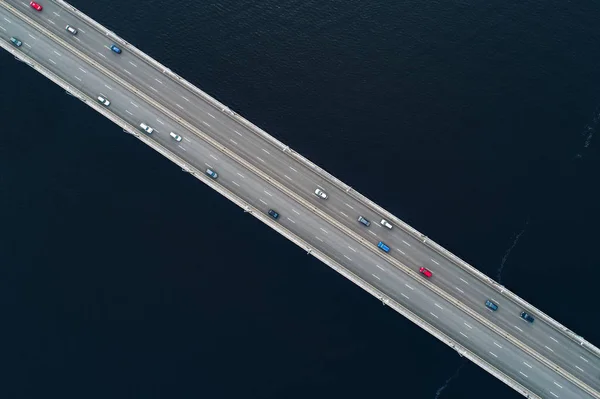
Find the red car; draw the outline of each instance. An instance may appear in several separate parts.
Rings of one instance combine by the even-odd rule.
[[[33,1],[31,1],[30,4],[31,7],[38,11],[42,11],[43,7],[39,4]]]
[[[432,276],[432,272],[429,270],[423,267],[422,266],[419,270],[419,272],[426,276],[427,278],[431,278]]]

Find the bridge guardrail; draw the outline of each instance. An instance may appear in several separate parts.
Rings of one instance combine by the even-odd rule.
[[[227,114],[241,124],[253,131],[264,139],[288,154],[315,172],[335,186],[346,192],[367,207],[387,218],[415,238],[421,241],[442,256],[453,262],[467,272],[496,290],[499,294],[529,310],[547,323],[560,333],[568,337],[600,358],[600,349],[595,346],[527,302],[440,245],[364,196],[345,183],[290,148],[254,124],[239,115],[224,104],[220,102],[140,50],[130,43],[71,5],[63,0],[52,0],[64,8],[74,13],[96,29],[124,46],[147,63],[168,76],[209,103],[218,110]]]

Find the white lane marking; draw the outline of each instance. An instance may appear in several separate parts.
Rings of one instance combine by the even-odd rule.
[[[178,147],[185,151],[187,151],[185,148],[180,145],[178,145]]]
[[[431,258],[430,258],[432,262],[433,262],[438,265],[440,265],[437,261]]]
[[[243,178],[245,178],[243,175],[238,172],[237,175]]]
[[[161,84],[163,84],[163,82],[156,78],[154,80]]]
[[[56,64],[56,62],[51,59],[48,59],[51,63]]]
[[[164,121],[163,123],[160,119],[156,119],[157,123],[158,121],[159,123],[164,125]],[[189,143],[189,139],[185,139],[188,141]]]
[[[376,236],[377,236],[376,233],[373,232],[369,230],[368,232],[373,235]]]
[[[150,88],[151,89],[156,92],[158,92],[158,90],[151,86],[149,86]]]
[[[239,144],[237,142],[232,139],[229,139],[230,141],[236,145]]]
[[[577,366],[575,366],[577,369],[583,372],[585,371],[581,368]]]
[[[414,288],[407,284],[405,284],[405,286],[412,290],[414,290]]]
[[[320,237],[316,236],[315,236],[319,241],[324,242]]]
[[[77,80],[82,81],[79,77],[75,76],[74,76]]]
[[[55,22],[49,19],[47,19],[51,24],[55,25]]]
[[[262,151],[270,155],[270,152],[264,149],[262,149]]]
[[[126,112],[132,116],[134,115],[128,110],[125,110]]]
[[[345,205],[352,209],[354,209],[352,206],[346,203],[345,204]]]
[[[259,200],[259,201],[266,205],[268,205],[264,200],[260,199]]]
[[[79,31],[83,32],[81,33],[86,33],[83,29],[79,29]]]
[[[289,221],[295,224],[296,222],[291,219],[288,217],[286,217]]]
[[[24,43],[27,47],[31,48],[31,45],[27,44],[29,43]]]
[[[412,245],[407,242],[403,240],[401,241],[406,245],[410,247]]]
[[[182,106],[176,103],[175,105],[179,108],[182,109],[184,109]]]
[[[61,54],[56,51],[53,51],[56,55],[61,56]]]
[[[464,336],[464,337],[468,339],[468,336],[461,332],[459,333]]]
[[[497,347],[502,348],[502,346],[495,342],[494,343]]]
[[[403,293],[400,294],[407,299],[410,299],[408,296]]]
[[[557,398],[558,398],[560,397],[551,391],[549,391],[551,394]]]
[[[218,160],[214,155],[210,154],[209,155],[210,157],[216,160]]]
[[[431,312],[430,313],[431,315],[437,318],[440,318],[438,316]]]
[[[75,37],[73,38],[79,42],[81,42],[79,38],[77,37]]]
[[[208,115],[213,118],[215,119],[217,118],[213,115],[207,112]]]
[[[13,23],[5,17],[4,16],[4,20],[8,22],[9,23]]]
[[[385,271],[385,269],[379,265],[376,265],[377,267],[383,271]]]
[[[557,343],[559,342],[554,338],[550,336],[549,337],[550,339]]]
[[[266,162],[262,159],[263,158],[258,157],[256,157],[257,159],[264,163]]]
[[[202,121],[202,123],[209,127],[211,127],[211,125],[204,121]]]
[[[490,351],[488,352],[493,355],[493,356],[497,358],[498,356],[494,353]]]
[[[435,303],[434,304],[434,305],[443,310],[443,309],[439,304]]]
[[[344,256],[345,258],[351,261],[352,261],[350,258],[345,255]]]
[[[35,40],[37,40],[37,38],[30,34],[28,34],[29,37]]]
[[[356,253],[357,251],[353,248],[349,246],[347,247],[352,250],[352,251]]]
[[[327,234],[329,233],[325,230],[326,229],[321,228],[320,229],[320,230]]]
[[[233,131],[240,136],[242,136],[242,134],[236,130]]]
[[[138,108],[140,107],[136,104],[132,102],[129,102],[137,108]]]
[[[213,169],[213,167],[207,163],[204,164],[211,169]]]
[[[343,212],[340,211],[340,212],[343,216],[348,217],[348,215],[347,215]]]
[[[469,283],[465,280],[462,278],[458,278],[466,284],[469,285]]]
[[[0,30],[1,29],[6,32],[6,29],[4,27],[0,26]],[[30,36],[31,36],[31,35],[30,34]]]
[[[465,322],[462,323],[470,329],[472,329],[472,327],[468,324]]]
[[[110,90],[113,90],[110,86],[106,85],[104,86]]]
[[[59,14],[55,12],[52,13],[58,17],[60,17],[60,14]]]
[[[83,73],[87,73],[87,71],[80,67],[79,66],[79,70],[83,72]]]
[[[267,195],[271,196],[273,195],[265,190],[264,191]]]
[[[232,183],[239,187],[241,186],[237,183],[238,182],[233,181],[232,182]]]
[[[130,72],[126,69],[123,70],[128,74],[131,75],[131,72]]]
[[[404,252],[401,250],[396,250],[399,252],[403,255],[406,255],[405,252]]]
[[[553,349],[552,349],[547,346],[544,347],[552,352],[554,352]]]
[[[294,171],[297,172],[297,170],[290,166],[289,168]]]
[[[191,101],[189,99],[183,96],[181,96],[182,98],[188,102]]]
[[[130,61],[129,63],[133,66],[137,68],[137,65]]]
[[[515,328],[521,332],[523,332],[523,330],[516,326],[514,326]]]
[[[522,363],[525,364],[527,367],[532,368],[532,366],[525,362]]]
[[[552,382],[557,386],[562,389],[563,387],[555,381]]]
[[[98,53],[101,57],[105,58],[107,57],[103,54],[99,52]]]
[[[288,178],[287,179],[291,181],[292,179],[288,176],[284,174],[284,177]]]
[[[379,280],[381,280],[380,277],[376,276],[378,275],[373,274],[371,275]]]
[[[587,364],[588,362],[589,361],[581,356],[579,357],[586,362]]]
[[[300,215],[300,213],[294,209],[292,209],[293,212],[299,215]]]
[[[186,141],[191,143],[191,140],[185,137],[184,138]]]
[[[464,294],[464,291],[457,287],[455,287],[455,289]]]
[[[527,378],[529,377],[521,371],[519,371],[519,373],[526,377]]]

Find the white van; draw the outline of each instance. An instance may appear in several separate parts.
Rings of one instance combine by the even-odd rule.
[[[170,137],[172,137],[175,141],[180,142],[182,139],[182,137],[172,132],[170,132]]]
[[[382,225],[388,228],[388,229],[392,229],[393,226],[388,222],[384,219],[382,219],[380,223]]]

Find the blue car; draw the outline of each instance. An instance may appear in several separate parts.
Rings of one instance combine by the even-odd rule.
[[[493,311],[497,311],[498,309],[498,305],[493,302],[489,300],[486,300],[485,305],[487,307],[491,310]]]
[[[275,219],[278,219],[279,218],[279,214],[275,211],[273,209],[269,209],[268,214]]]
[[[112,44],[110,48],[112,51],[118,54],[121,54],[122,50],[114,44]]]
[[[218,174],[214,171],[211,169],[206,169],[205,173],[212,178],[215,179],[218,177]]]
[[[390,251],[390,249],[387,245],[382,242],[379,242],[377,245],[379,248],[386,252],[386,253]]]
[[[520,317],[524,319],[526,321],[530,323],[532,323],[534,322],[534,318],[532,316],[527,313],[523,311],[523,312],[520,313]]]

